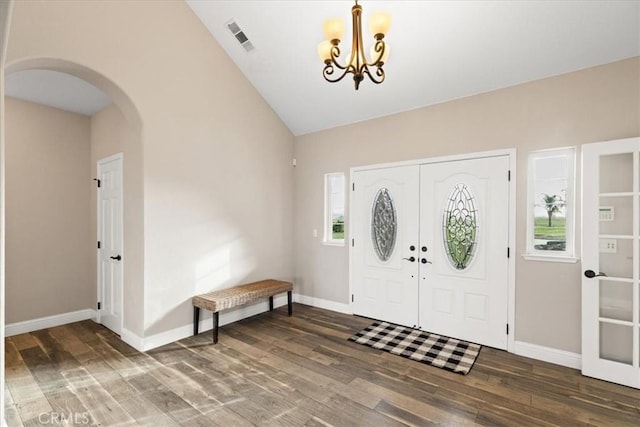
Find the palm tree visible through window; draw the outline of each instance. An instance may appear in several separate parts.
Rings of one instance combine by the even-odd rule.
[[[558,195],[541,194],[541,197],[543,201],[543,206],[547,212],[548,218],[548,227],[552,227],[552,221],[554,214],[561,212],[561,208],[565,205],[565,201]]]

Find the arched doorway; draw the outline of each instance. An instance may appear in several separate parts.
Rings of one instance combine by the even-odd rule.
[[[40,316],[36,310],[26,319],[18,319],[23,329],[16,329],[17,333],[25,332],[30,328],[45,327],[85,318],[87,313],[99,314],[100,292],[97,285],[99,281],[97,272],[96,241],[91,241],[97,234],[97,193],[91,189],[91,179],[97,176],[96,167],[97,161],[117,153],[124,153],[125,165],[123,173],[125,214],[123,224],[125,252],[129,255],[125,264],[123,275],[121,329],[136,329],[135,325],[142,324],[142,310],[133,310],[129,301],[134,301],[138,306],[143,302],[135,296],[142,295],[143,211],[142,162],[142,122],[139,112],[127,94],[114,82],[100,73],[82,65],[68,61],[50,58],[35,58],[7,64],[5,71],[6,77],[27,70],[48,70],[67,74],[83,80],[104,92],[114,104],[84,120],[89,124],[89,153],[86,159],[86,174],[75,174],[76,181],[86,179],[86,198],[89,205],[86,236],[86,257],[84,261],[90,264],[90,270],[88,287],[92,289],[93,301],[81,310],[54,312],[49,311]],[[63,246],[60,236],[57,242],[46,238],[40,243],[47,248],[38,252],[40,259],[28,260],[37,269],[39,263],[52,265],[51,259],[61,259],[67,251],[55,249]],[[27,291],[26,295],[19,291],[21,307],[30,299],[38,297],[38,286],[42,289],[48,285],[41,279],[39,284]],[[6,266],[7,275],[5,305],[10,305],[16,293],[12,292],[12,264]],[[7,231],[12,229],[12,218],[18,218],[20,213],[12,211],[11,198],[6,201]],[[62,227],[61,221],[49,224],[46,209],[42,209],[41,221],[43,229]],[[73,290],[60,289],[59,299],[74,298]],[[12,237],[8,232],[8,244],[5,252],[6,260],[11,257]],[[56,177],[51,177],[51,192],[65,192],[64,188],[56,188]],[[7,186],[5,194],[12,194],[12,179],[4,179]],[[12,165],[11,150],[5,158],[10,173]],[[6,320],[7,331],[11,331],[11,309]],[[50,155],[50,159],[40,159],[46,164],[61,160]],[[27,186],[22,192],[28,202],[29,196],[24,194],[34,186]],[[79,265],[84,260],[77,255],[75,265]],[[5,141],[8,147],[12,142],[8,136]],[[64,268],[74,269],[68,262]],[[83,204],[85,195],[78,199]],[[53,323],[42,322],[42,317]],[[72,228],[78,224],[66,224]],[[71,205],[67,197],[66,204]],[[20,165],[13,165],[16,170]],[[12,127],[9,121],[7,128]]]

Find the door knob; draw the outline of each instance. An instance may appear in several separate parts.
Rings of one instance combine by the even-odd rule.
[[[412,256],[408,258],[403,258],[403,260],[407,260],[411,262],[414,262],[415,261],[415,257]]]
[[[426,258],[422,258],[421,261],[422,264],[432,264],[432,262],[427,260]]]
[[[409,247],[410,251],[414,251],[416,249],[414,245],[412,245]]]
[[[118,254],[118,255],[114,257],[113,256],[109,257],[114,260],[120,261],[122,259],[121,255]]]
[[[606,277],[608,276],[604,273],[597,273],[597,274],[592,270],[586,270],[584,273],[585,277],[589,278],[600,277]]]
[[[423,251],[421,252],[427,252],[427,248],[426,246],[422,246],[421,250]]]

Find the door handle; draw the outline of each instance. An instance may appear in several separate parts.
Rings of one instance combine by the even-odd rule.
[[[416,260],[415,257],[412,256],[408,258],[402,258],[403,260],[407,260],[411,262],[414,262]]]
[[[421,261],[422,264],[432,264],[432,262],[427,260],[426,258],[422,258]]]
[[[589,278],[600,277],[606,277],[608,276],[604,273],[597,273],[597,274],[592,270],[586,270],[584,273],[585,277]]]
[[[114,260],[120,261],[122,259],[121,255],[118,254],[118,255],[114,257],[113,256],[109,257]]]

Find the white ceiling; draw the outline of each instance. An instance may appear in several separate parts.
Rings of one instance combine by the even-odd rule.
[[[294,134],[298,135],[438,103],[635,56],[640,55],[640,1],[359,1],[363,8],[363,30],[368,38],[368,15],[381,9],[392,14],[392,25],[386,40],[392,50],[386,67],[386,81],[378,86],[365,79],[357,93],[349,76],[339,83],[326,83],[322,76],[323,65],[316,53],[316,45],[323,40],[322,23],[326,18],[343,17],[346,23],[346,35],[350,33],[352,1],[212,1],[186,0],[190,6],[242,71]],[[234,18],[254,46],[254,51],[246,53],[225,25]],[[350,34],[342,43],[346,51],[350,51]]]
[[[91,116],[111,103],[110,98],[96,87],[83,80],[68,74],[47,70],[26,70],[10,74],[5,77],[5,94],[8,96],[49,106],[84,115]]]
[[[363,29],[368,39],[368,15],[381,9],[392,14],[392,26],[386,40],[392,50],[386,67],[386,81],[378,86],[365,79],[357,93],[349,76],[339,83],[327,83],[322,76],[323,65],[317,56],[316,45],[323,40],[322,23],[327,18],[342,17],[346,24],[346,34],[350,34],[352,1],[322,1],[300,0],[214,1],[186,0],[190,6],[248,79],[256,88],[294,134],[299,135],[421,107],[618,60],[640,55],[640,1],[376,1],[360,1],[364,11]],[[111,102],[107,96],[89,83],[66,74],[43,70],[29,70],[8,75],[5,82],[7,95],[87,115],[93,115]],[[256,48],[250,54],[245,51],[227,29],[225,24],[234,18]],[[341,45],[350,51],[350,35]]]

